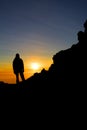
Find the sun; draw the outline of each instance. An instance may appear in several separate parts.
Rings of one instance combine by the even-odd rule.
[[[31,63],[31,68],[34,70],[38,70],[40,68],[40,64],[38,63],[35,62]]]

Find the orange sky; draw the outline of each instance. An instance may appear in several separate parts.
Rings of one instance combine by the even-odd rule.
[[[29,78],[31,76],[36,72],[41,72],[41,71],[44,67],[47,71],[52,62],[52,60],[48,58],[42,58],[41,60],[41,57],[38,57],[32,56],[29,60],[25,58],[24,59],[22,58],[24,62],[24,69],[25,67],[24,71],[25,69],[24,73],[25,79]],[[12,62],[11,60],[8,64],[8,62],[1,65],[0,66],[1,66],[0,73],[0,81],[2,81],[6,83],[16,83],[16,78],[14,73],[13,72],[12,66]],[[39,67],[37,70],[35,70],[32,68],[31,67],[31,63],[38,63]],[[21,79],[20,80],[21,82]]]

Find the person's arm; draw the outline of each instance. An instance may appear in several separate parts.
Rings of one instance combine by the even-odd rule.
[[[24,73],[24,65],[23,60],[21,60],[22,62],[22,70]]]

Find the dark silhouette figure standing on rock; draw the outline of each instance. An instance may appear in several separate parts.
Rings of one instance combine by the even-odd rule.
[[[19,74],[23,82],[25,80],[23,72],[24,72],[24,64],[22,59],[21,59],[19,54],[17,53],[13,61],[13,69],[14,73],[16,76],[16,82],[18,85],[19,81]]]

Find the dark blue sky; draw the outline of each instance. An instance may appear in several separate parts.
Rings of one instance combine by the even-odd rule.
[[[46,60],[50,60],[54,54],[62,49],[65,49],[78,42],[77,39],[77,32],[81,30],[84,31],[83,24],[87,18],[87,0],[0,0],[0,61],[1,67],[0,67],[1,69],[4,64],[11,64],[11,62],[16,52],[18,52],[21,54],[25,61],[32,57],[36,56],[46,62]]]
[[[21,45],[25,43],[25,45],[26,45],[28,41],[32,40],[41,41],[48,46],[48,48],[55,50],[55,47],[58,47],[60,49],[65,48],[71,45],[75,40],[76,42],[76,34],[82,26],[83,23],[86,18],[87,6],[87,1],[85,0],[77,0],[73,1],[69,0],[25,0],[1,0],[0,3],[0,44],[3,49],[6,48],[10,47],[9,46],[13,48],[11,49],[16,49],[17,45],[21,46]],[[31,44],[29,41],[29,46],[30,48]],[[13,44],[15,44],[15,48],[14,46]]]

